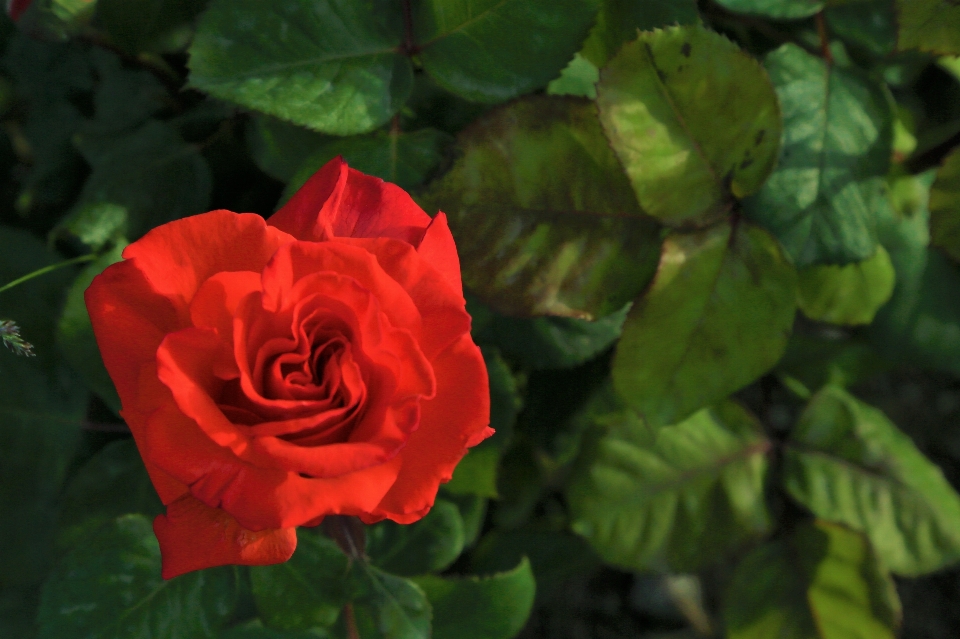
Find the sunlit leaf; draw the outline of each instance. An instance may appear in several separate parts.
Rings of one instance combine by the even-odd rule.
[[[847,325],[870,324],[878,309],[889,300],[893,292],[895,281],[895,272],[888,253],[882,246],[878,246],[875,255],[866,260],[841,266],[829,265],[812,266],[799,271],[799,307],[806,316],[816,320],[837,324]]]
[[[945,479],[941,470],[919,452],[909,437],[900,431],[878,410],[859,401],[841,389],[827,386],[812,398],[791,436],[785,455],[785,486],[788,493],[821,518],[841,523],[866,534],[883,563],[897,574],[917,575],[936,570],[960,560],[960,497]]]
[[[465,286],[499,310],[520,315],[602,316],[620,309],[643,289],[653,272],[659,240],[656,224],[644,217],[617,161],[601,131],[593,106],[588,101],[572,98],[544,97],[520,100],[489,114],[464,131],[457,139],[463,154],[449,173],[431,185],[420,201],[429,210],[444,210],[458,244]]]
[[[771,447],[756,419],[737,404],[725,403],[697,413],[682,423],[653,431],[631,412],[615,413],[604,420],[608,430],[586,451],[567,489],[574,531],[586,537],[603,560],[631,570],[660,569],[692,571],[719,559],[723,554],[763,535],[771,525],[764,500],[764,479],[767,465],[766,454]]]
[[[892,579],[878,563],[867,542],[861,535],[832,524],[818,522],[800,525],[789,537],[775,540],[755,550],[743,559],[734,573],[723,614],[729,639],[767,639],[774,637],[797,639],[894,639],[899,624],[900,604]]]
[[[750,383],[773,366],[783,353],[793,322],[796,305],[796,274],[773,238],[758,228],[742,222],[735,228],[724,224],[693,234],[670,234],[664,244],[659,270],[649,290],[635,303],[626,321],[613,363],[613,381],[623,400],[654,426],[672,424]]]
[[[698,25],[643,32],[637,40],[625,45],[601,73],[597,102],[604,129],[628,176],[642,208],[653,216],[673,224],[716,218],[728,209],[733,197],[742,197],[757,191],[772,169],[780,139],[781,122],[775,92],[759,63],[725,38]]]

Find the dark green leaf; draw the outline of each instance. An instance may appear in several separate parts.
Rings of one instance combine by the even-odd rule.
[[[27,113],[22,126],[22,142],[31,167],[22,181],[18,210],[26,213],[36,205],[64,204],[73,195],[81,177],[82,159],[73,147],[71,139],[83,121],[80,111],[67,98],[74,93],[90,91],[93,87],[93,78],[89,61],[82,46],[74,43],[61,45],[39,42],[21,33],[11,40],[3,59],[3,65],[15,82],[16,90],[24,100]]]
[[[898,276],[893,297],[878,313],[869,330],[870,341],[880,352],[891,358],[901,358],[938,370],[960,373],[960,308],[955,293],[960,287],[960,268],[940,251],[928,248],[929,237],[927,200],[933,175],[929,173],[918,176],[908,176],[895,181],[892,191],[898,213],[883,224],[881,238],[890,255]]]
[[[792,434],[785,455],[784,484],[788,493],[821,518],[844,524],[867,535],[882,562],[897,574],[917,575],[939,569],[960,559],[960,498],[937,467],[919,452],[909,437],[897,429],[880,411],[857,400],[839,388],[827,386],[812,398]]]
[[[78,373],[88,388],[99,396],[117,413],[120,409],[120,399],[103,363],[84,300],[84,293],[94,277],[111,264],[120,261],[125,242],[121,242],[89,264],[74,281],[67,293],[67,299],[57,328],[57,343],[65,359]],[[80,238],[89,243],[87,236],[81,234]]]
[[[23,338],[33,344],[36,357],[26,358],[0,348],[0,445],[0,547],[8,549],[0,553],[0,586],[35,583],[41,580],[51,558],[51,545],[56,523],[56,503],[70,461],[74,454],[89,397],[79,380],[58,364],[54,342],[55,325],[64,291],[73,274],[62,268],[0,294],[0,318],[13,319],[21,326]],[[0,282],[4,283],[52,263],[59,258],[47,251],[39,240],[23,231],[0,226]]]
[[[898,48],[902,50],[914,48],[944,54],[960,54],[960,5],[951,0],[896,0],[898,24]]]
[[[487,512],[488,499],[475,495],[459,495],[450,493],[441,486],[441,494],[446,500],[455,504],[458,508],[463,521],[464,535],[464,547],[469,548],[475,544],[481,532]]]
[[[117,138],[86,138],[80,141],[81,149],[93,168],[77,203],[70,214],[60,222],[59,231],[98,241],[89,245],[96,250],[99,241],[121,233],[134,240],[151,228],[166,222],[207,210],[211,188],[211,174],[206,161],[196,148],[186,144],[170,125],[156,121],[150,121],[133,133]],[[125,209],[126,222],[118,225],[119,208]]]
[[[135,54],[145,51],[165,51],[181,42],[185,45],[193,18],[204,8],[206,0],[97,0],[96,5],[97,18],[100,24],[119,47],[130,54]],[[172,32],[178,28],[185,33],[179,38],[173,37],[171,42]]]
[[[810,266],[799,271],[799,307],[807,317],[815,320],[844,325],[870,324],[878,309],[889,300],[893,292],[896,275],[888,253],[882,246],[878,246],[874,256],[866,260],[841,266],[829,265]]]
[[[700,26],[687,26],[642,33],[639,39],[624,46],[601,73],[597,101],[604,130],[627,173],[642,208],[665,222],[681,223],[715,218],[728,209],[733,195],[739,198],[757,191],[773,168],[780,139],[781,121],[775,93],[760,65],[727,39]]]
[[[421,185],[429,174],[436,169],[452,139],[449,135],[435,129],[422,129],[414,132],[384,131],[365,136],[332,139],[321,145],[300,165],[290,180],[284,192],[283,199],[288,199],[321,167],[340,154],[351,167],[363,172],[374,175],[408,190]]]
[[[495,529],[483,537],[471,557],[471,572],[479,574],[490,574],[509,569],[521,562],[524,557],[528,557],[538,586],[536,595],[537,601],[545,601],[569,578],[590,573],[599,566],[599,560],[584,539],[565,531],[561,532],[522,529],[514,531],[499,530]]]
[[[464,154],[449,173],[432,185],[422,200],[427,210],[445,210],[458,243],[465,285],[483,299],[507,313],[527,315],[603,316],[620,309],[640,292],[653,272],[659,240],[656,225],[644,217],[602,132],[593,107],[586,99],[540,97],[521,100],[490,113],[461,134],[458,142]]]
[[[272,177],[282,182],[288,182],[295,174],[304,161],[313,154],[328,137],[296,125],[261,114],[256,114],[250,118],[245,129],[245,141],[251,157],[260,169]]]
[[[800,526],[790,537],[770,542],[747,555],[737,568],[727,594],[724,615],[728,639],[768,639],[772,637],[795,639],[894,639],[899,624],[900,606],[892,579],[878,564],[867,542],[861,535],[832,524],[818,522]]]
[[[67,40],[78,35],[87,28],[95,8],[95,0],[33,0],[18,21],[17,25],[19,29],[39,39],[54,42],[58,42]]]
[[[620,310],[593,321],[564,317],[518,318],[499,315],[493,316],[488,324],[473,333],[479,342],[494,344],[507,356],[526,367],[537,369],[571,368],[580,365],[596,356],[611,346],[620,335],[630,307],[626,305]]]
[[[97,78],[94,96],[94,119],[90,122],[85,123],[84,132],[89,135],[109,135],[128,131],[144,123],[151,116],[169,106],[170,99],[165,88],[154,75],[143,69],[129,69],[124,66],[119,57],[101,48],[95,48],[89,53]]]
[[[784,117],[783,147],[777,169],[757,195],[745,202],[747,214],[775,234],[799,266],[821,263],[845,263],[867,259],[875,250],[877,243],[877,218],[890,206],[882,176],[886,174],[891,153],[893,122],[889,97],[885,89],[856,69],[830,65],[795,45],[787,44],[767,56],[765,64],[776,87]]]
[[[35,619],[38,602],[37,589],[33,588],[14,587],[6,589],[0,589],[0,636],[21,639],[33,639],[36,635]]]
[[[529,561],[525,559],[512,570],[484,578],[446,578],[430,575],[418,578],[416,582],[425,592],[433,607],[433,639],[509,639],[516,636],[524,626],[533,606],[536,584]]]
[[[770,445],[756,419],[736,404],[729,402],[701,411],[676,426],[663,427],[655,434],[632,413],[626,411],[603,418],[608,430],[584,454],[566,491],[573,519],[572,530],[586,537],[604,560],[631,570],[662,569],[692,571],[721,558],[723,554],[765,534],[771,525],[764,500],[764,482]]]
[[[831,32],[841,37],[848,43],[860,48],[877,57],[887,56],[893,53],[896,47],[897,25],[893,5],[890,0],[871,0],[851,3],[836,7],[828,7],[825,12],[828,27]]]
[[[510,99],[543,86],[556,77],[578,49],[587,35],[599,8],[599,0],[423,0],[414,15],[414,37],[424,69],[444,88],[467,99],[482,102],[498,102]]]
[[[63,495],[59,524],[58,547],[65,549],[75,545],[84,537],[107,521],[123,514],[143,514],[152,517],[162,513],[164,508],[155,491],[133,439],[124,439],[107,445],[84,464],[68,483]]]
[[[403,36],[399,2],[388,5],[365,0],[323,0],[308,3],[297,0],[213,0],[201,18],[190,51],[190,84],[217,97],[326,133],[348,135],[369,131],[386,122],[401,108],[410,91],[413,75],[409,60],[398,52]]]
[[[796,306],[796,274],[773,238],[757,227],[742,222],[735,229],[725,224],[695,234],[673,234],[665,240],[660,268],[650,289],[636,302],[626,321],[613,363],[613,381],[622,398],[654,427],[678,422],[698,409],[719,400],[755,380],[775,364],[783,352],[792,327]]]
[[[636,38],[638,30],[648,30],[673,24],[692,24],[699,21],[696,0],[647,0],[641,3],[629,0],[603,0],[597,19],[583,47],[582,53],[585,58],[598,67],[604,66],[619,50],[625,43]]]
[[[785,374],[797,380],[809,389],[817,389],[828,383],[840,386],[850,386],[882,371],[889,364],[863,339],[848,340],[835,337],[818,337],[799,334],[794,334],[791,338],[784,355],[777,367],[778,372]]]
[[[730,10],[743,13],[760,15],[777,19],[795,19],[810,16],[822,10],[824,6],[824,0],[715,0],[721,5]]]
[[[348,559],[331,539],[301,529],[296,550],[292,558],[285,563],[267,566],[252,567],[250,571],[254,597],[258,611],[266,624],[280,629],[291,630],[330,626],[336,621],[342,608],[349,600],[348,575],[351,569]]]
[[[229,566],[194,572],[166,581],[160,577],[161,564],[160,551],[149,520],[141,515],[125,515],[98,531],[97,535],[68,553],[44,585],[38,618],[40,639],[147,639],[212,638],[233,612],[237,596],[235,569]]]
[[[460,555],[464,544],[463,521],[456,505],[439,498],[428,514],[422,519],[412,524],[403,525],[388,521],[384,521],[367,529],[367,551],[373,563],[383,570],[396,575],[411,576],[445,569]]]
[[[359,635],[364,639],[427,639],[440,636],[431,632],[432,607],[421,587],[414,581],[390,575],[366,564],[357,564],[354,570],[353,579],[359,596],[354,602],[358,624]]]
[[[308,631],[286,631],[263,626],[262,622],[258,619],[243,624],[218,635],[218,639],[328,639],[331,635],[318,628],[314,628]]]
[[[936,179],[931,189],[929,202],[931,243],[943,249],[954,259],[960,261],[960,146],[945,159],[937,174]]]

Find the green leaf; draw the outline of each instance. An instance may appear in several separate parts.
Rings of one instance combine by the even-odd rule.
[[[716,0],[717,3],[734,12],[758,15],[776,19],[794,19],[808,17],[824,9],[824,0]]]
[[[827,386],[812,398],[791,435],[784,459],[784,485],[789,494],[819,517],[844,524],[867,535],[884,564],[896,573],[913,576],[940,569],[960,559],[960,498],[937,467],[918,450],[908,436],[899,431],[880,411],[859,401],[841,389]]]
[[[551,95],[568,95],[584,97],[591,99],[596,99],[596,84],[599,79],[599,68],[578,53],[562,71],[560,77],[550,82],[547,88],[547,93]]]
[[[99,23],[118,46],[129,54],[135,54],[145,51],[157,51],[164,52],[168,48],[171,32],[178,29],[189,31],[190,24],[195,16],[204,8],[205,0],[96,0],[96,12]],[[186,45],[185,38],[179,38]]]
[[[960,146],[945,159],[937,172],[935,181],[931,189],[929,202],[931,243],[943,249],[955,260],[960,261]]]
[[[44,585],[38,618],[40,639],[59,639],[73,637],[141,639],[212,638],[232,614],[237,598],[236,571],[231,566],[193,572],[170,580],[160,578],[161,562],[160,551],[149,520],[141,515],[125,515],[115,520],[87,542],[78,546],[66,555]]]
[[[165,88],[153,74],[144,69],[128,69],[118,56],[102,48],[93,48],[90,53],[90,60],[95,71],[97,83],[93,98],[94,102],[94,119],[84,124],[83,130],[86,135],[108,135],[126,132],[144,123],[152,116],[169,106],[170,98]]]
[[[798,305],[805,315],[812,319],[841,325],[859,325],[871,323],[878,309],[889,300],[893,292],[896,274],[888,253],[882,246],[878,246],[874,256],[864,261],[841,266],[829,265],[811,266],[799,271]]]
[[[72,212],[62,220],[55,232],[66,232],[87,239],[93,249],[100,249],[99,242],[119,234],[135,239],[150,229],[163,223],[205,211],[208,206],[211,189],[211,173],[206,161],[196,148],[187,144],[169,124],[151,120],[131,134],[113,138],[85,138],[80,141],[80,147],[93,169]],[[121,223],[118,208],[125,209],[126,221]],[[106,204],[113,207],[92,206]]]
[[[486,517],[488,501],[487,499],[476,495],[454,495],[441,486],[441,494],[445,500],[455,504],[459,510],[463,522],[464,536],[464,548],[473,547],[479,537]]]
[[[644,31],[677,23],[682,24],[693,24],[699,21],[696,0],[647,0],[643,2],[636,2],[629,0],[603,0],[596,22],[583,46],[582,53],[585,58],[598,67],[604,66],[620,49],[625,43],[636,38],[638,30]]]
[[[40,40],[45,40],[51,42],[62,42],[78,35],[87,29],[96,5],[96,0],[33,0],[17,22],[18,29]]]
[[[777,169],[757,195],[744,203],[748,215],[775,234],[799,267],[821,262],[842,264],[867,259],[874,253],[877,243],[877,219],[889,205],[882,176],[886,174],[891,153],[893,120],[888,93],[860,70],[832,65],[792,44],[786,44],[767,56],[765,64],[776,87],[784,118],[783,146]]]
[[[444,569],[454,562],[463,549],[464,541],[463,521],[456,505],[438,498],[428,515],[415,523],[403,525],[386,520],[367,529],[367,552],[374,564],[385,571],[396,575],[411,576]]]
[[[82,159],[72,145],[71,139],[84,120],[77,107],[68,100],[68,96],[89,91],[93,88],[93,77],[85,48],[76,43],[62,44],[42,43],[19,32],[11,40],[3,57],[3,65],[14,81],[17,92],[24,100],[27,113],[22,125],[22,136],[19,141],[27,155],[32,161],[23,180],[16,208],[22,213],[27,213],[35,206],[67,204],[72,198],[82,178]]]
[[[288,631],[265,627],[259,619],[236,626],[225,632],[218,635],[218,639],[329,639],[330,635],[318,628],[313,628],[307,631]]]
[[[928,248],[929,238],[927,201],[933,172],[915,176],[908,176],[895,180],[891,191],[898,211],[882,224],[882,240],[890,255],[898,276],[893,297],[878,313],[868,332],[872,345],[887,357],[904,360],[937,370],[960,373],[960,308],[955,293],[960,287],[960,268],[940,251]]]
[[[429,575],[415,580],[427,595],[433,607],[433,639],[509,639],[517,635],[526,623],[532,609],[536,588],[536,583],[528,560],[524,559],[514,569],[485,578],[447,578]]]
[[[38,596],[34,588],[27,589],[20,587],[5,589],[0,589],[0,636],[21,639],[34,639],[36,632],[35,620]]]
[[[828,334],[824,336],[812,336],[795,333],[791,338],[784,356],[777,366],[777,371],[795,379],[810,389],[817,389],[828,383],[840,386],[849,386],[875,375],[889,366],[889,362],[881,357],[862,337],[854,339],[844,339]]]
[[[12,318],[20,325],[24,339],[33,344],[36,357],[25,358],[0,347],[0,425],[0,532],[0,547],[10,550],[0,553],[0,586],[37,583],[42,579],[52,557],[51,544],[55,530],[56,506],[69,463],[75,452],[89,397],[81,383],[57,361],[54,340],[55,324],[64,291],[72,276],[68,269],[59,269],[0,294],[0,318]],[[0,282],[5,283],[60,260],[37,239],[25,231],[0,226]]]
[[[59,520],[58,546],[62,549],[70,548],[105,522],[123,514],[144,514],[151,518],[162,513],[164,508],[155,491],[133,439],[124,439],[107,445],[85,463],[69,481],[62,496],[62,505]]]
[[[599,0],[422,0],[414,14],[413,34],[424,69],[439,84],[448,90],[469,100],[480,102],[501,102],[543,86],[556,77],[576,52],[587,35],[599,8]]]
[[[642,33],[639,39],[626,45],[604,69],[597,90],[601,122],[615,152],[625,168],[641,206],[654,217],[673,224],[713,219],[729,209],[733,196],[740,197],[756,192],[773,168],[780,139],[781,123],[775,92],[759,63],[724,37],[698,26],[683,26]]]
[[[359,634],[364,639],[428,639],[440,636],[431,632],[432,607],[430,602],[417,582],[388,574],[364,563],[358,563],[353,574],[353,580],[359,596],[354,601]]]
[[[328,137],[296,125],[261,114],[254,114],[248,121],[244,134],[247,148],[251,157],[260,169],[278,181],[287,182],[292,178],[304,161],[314,153]]]
[[[652,427],[674,423],[752,382],[775,364],[784,351],[792,326],[796,305],[796,274],[773,238],[762,230],[742,222],[735,228],[724,224],[693,234],[671,234],[665,241],[659,271],[650,289],[636,302],[627,319],[613,362],[613,381],[618,392]]]
[[[333,139],[321,145],[299,166],[287,185],[282,200],[287,200],[322,166],[340,154],[351,167],[363,172],[374,175],[408,190],[421,185],[429,174],[435,170],[443,158],[445,150],[452,142],[451,136],[435,129],[428,128],[412,132],[382,131],[370,135]]]
[[[502,530],[494,529],[483,537],[471,557],[471,572],[479,574],[489,574],[509,569],[528,557],[537,583],[536,598],[538,602],[546,601],[564,582],[573,577],[588,574],[597,568],[601,562],[583,538],[565,531],[560,532],[543,530]]]
[[[603,316],[620,309],[639,294],[653,273],[659,241],[657,226],[643,215],[602,132],[592,104],[583,99],[551,97],[522,99],[490,113],[460,134],[458,141],[463,154],[448,174],[432,184],[421,200],[427,210],[445,210],[458,243],[465,286],[504,313],[521,315]]]
[[[483,444],[468,451],[458,464],[450,481],[444,486],[449,493],[463,495],[472,494],[493,499],[499,497],[497,490],[497,474],[501,452],[499,448],[493,445]]]
[[[349,560],[331,539],[300,529],[298,536],[297,550],[289,561],[277,565],[251,567],[250,571],[253,593],[258,611],[266,624],[284,630],[292,630],[331,626],[336,622],[342,608],[349,600],[350,592],[347,580],[351,569]]]
[[[771,524],[764,500],[764,482],[770,445],[756,419],[737,404],[727,402],[701,411],[677,425],[665,427],[654,433],[630,411],[606,417],[607,432],[587,448],[574,473],[567,491],[575,532],[585,536],[605,561],[630,570],[663,569],[686,571],[698,569],[767,532]]]
[[[400,109],[409,94],[412,82],[412,69],[409,60],[398,52],[402,41],[400,3],[376,3],[371,0],[322,0],[306,3],[299,0],[277,0],[266,3],[256,0],[212,0],[207,11],[201,17],[189,53],[190,85],[218,97],[327,134],[350,135],[369,131],[383,124]]]
[[[873,56],[882,57],[892,54],[896,48],[897,26],[893,4],[888,0],[867,0],[854,2],[836,7],[828,7],[825,12],[826,21],[830,32],[839,36],[847,42],[868,52]]]
[[[894,639],[899,624],[900,606],[893,580],[878,564],[866,540],[859,534],[825,522],[801,525],[790,537],[775,540],[753,551],[738,565],[727,593],[724,618],[729,639],[767,639],[774,637],[797,639]]]
[[[960,6],[951,0],[896,0],[898,24],[898,49],[903,50],[915,48],[925,51],[950,54],[960,54]]]
[[[57,342],[61,352],[90,390],[97,394],[114,411],[119,412],[121,406],[119,397],[103,363],[84,300],[84,293],[94,278],[108,266],[121,260],[121,253],[127,242],[121,242],[89,264],[68,289],[66,303],[60,318],[57,331]]]
[[[516,318],[497,314],[492,316],[488,324],[479,330],[474,331],[475,338],[481,343],[490,343],[495,345],[508,357],[515,360],[525,367],[536,369],[572,368],[592,359],[611,346],[620,335],[630,307],[628,303],[621,309],[596,320],[591,321],[567,317]]]

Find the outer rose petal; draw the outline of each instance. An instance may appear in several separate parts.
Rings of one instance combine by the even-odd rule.
[[[454,239],[449,229],[447,218],[443,212],[439,212],[433,219],[417,249],[421,257],[435,268],[443,275],[454,290],[462,296],[462,284],[460,264]]]
[[[157,516],[154,522],[154,530],[160,545],[162,560],[162,579],[169,579],[191,571],[228,564],[251,565],[267,565],[285,562],[293,555],[297,544],[295,528],[267,529],[256,532],[244,528],[233,518],[222,510],[211,508],[191,496],[186,496],[168,505],[166,514]]]
[[[434,365],[438,384],[436,397],[429,401],[423,401],[420,428],[412,434],[401,454],[403,464],[397,480],[375,510],[368,514],[361,514],[360,518],[368,524],[387,518],[400,523],[411,523],[420,519],[433,504],[440,483],[449,481],[455,467],[466,452],[467,447],[475,445],[494,433],[489,427],[489,388],[485,364],[479,349],[472,341],[469,335],[465,334],[436,358]]]
[[[300,240],[321,241],[332,237],[382,237],[398,239],[417,246],[431,221],[429,217],[405,191],[393,184],[349,168],[340,156],[329,162],[310,178],[282,208],[269,219],[268,223]]]

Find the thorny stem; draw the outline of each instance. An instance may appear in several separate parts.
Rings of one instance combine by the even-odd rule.
[[[20,284],[47,273],[60,268],[71,265],[91,261],[97,258],[97,254],[87,254],[47,266],[27,274],[6,284],[0,288],[0,293],[12,288]]]

